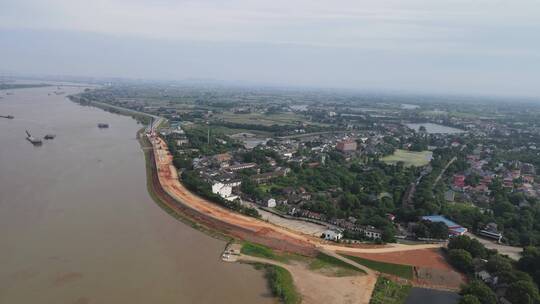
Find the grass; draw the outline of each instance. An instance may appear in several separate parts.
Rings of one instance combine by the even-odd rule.
[[[370,302],[370,304],[400,304],[404,303],[411,290],[411,285],[402,285],[382,277],[379,277],[375,286]]]
[[[281,299],[284,304],[296,304],[301,303],[301,296],[296,289],[293,282],[292,275],[285,269],[279,266],[273,265],[263,264],[265,265],[258,264],[257,267],[264,267],[266,273],[266,277],[270,286],[271,290],[273,294]]]
[[[408,265],[396,264],[389,263],[371,260],[365,259],[357,256],[341,255],[371,269],[384,273],[400,277],[411,280],[413,279],[413,267]]]
[[[267,126],[276,125],[294,125],[298,122],[307,122],[306,117],[292,113],[288,113],[270,114],[268,115],[260,113],[238,114],[230,112],[223,112],[225,113],[215,115],[216,117],[232,123],[251,124],[263,125]]]
[[[382,161],[387,163],[394,164],[398,162],[403,162],[405,166],[418,166],[416,167],[423,166],[429,164],[431,158],[432,152],[428,151],[416,152],[398,149],[391,155],[383,157]]]
[[[271,137],[273,133],[264,131],[247,129],[239,128],[231,128],[219,125],[211,125],[211,132],[220,133],[230,136],[231,135],[239,133],[249,133],[253,134],[257,136]],[[202,128],[206,131],[208,127],[206,124],[194,123],[194,124],[187,126],[182,126],[185,128],[192,128],[190,129],[198,128]]]
[[[312,260],[309,264],[309,270],[322,270],[336,268],[334,272],[335,276],[346,276],[353,275],[358,272],[361,273],[365,273],[365,271],[347,263],[339,259],[332,256],[327,255],[323,253],[318,253],[315,259]]]
[[[288,262],[288,258],[285,256],[277,254],[270,248],[263,245],[248,242],[244,242],[244,243],[241,249],[241,253],[247,255],[279,261],[284,263]]]

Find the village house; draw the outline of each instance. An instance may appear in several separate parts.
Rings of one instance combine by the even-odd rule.
[[[325,240],[329,240],[337,242],[343,238],[343,234],[341,231],[337,230],[333,230],[329,229],[329,230],[324,231],[321,236],[321,238],[324,238]]]

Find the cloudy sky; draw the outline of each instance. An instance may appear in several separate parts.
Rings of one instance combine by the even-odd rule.
[[[289,0],[198,0],[190,1],[176,0],[96,0],[90,1],[68,0],[0,0],[0,72],[163,79],[199,78],[251,83],[379,90],[501,95],[540,96],[540,2],[536,0],[525,1],[471,0],[353,0],[349,1]]]

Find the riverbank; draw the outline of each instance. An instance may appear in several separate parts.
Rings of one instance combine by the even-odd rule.
[[[0,273],[0,303],[164,303],[230,303],[243,304],[254,303],[275,304],[263,274],[249,266],[222,263],[218,257],[226,243],[194,229],[173,218],[155,205],[147,190],[144,156],[136,139],[136,133],[142,126],[128,116],[116,115],[94,107],[83,107],[66,99],[66,95],[57,95],[52,92],[56,87],[19,89],[14,95],[5,95],[0,104],[0,113],[9,113],[15,116],[14,120],[0,120],[2,145],[0,156],[0,236],[3,249],[0,254],[3,264]],[[23,135],[26,128],[39,137],[50,132],[58,136],[38,149],[29,144]],[[98,129],[97,122],[107,121],[112,128]],[[75,94],[83,89],[65,87],[66,94]],[[208,292],[208,286],[212,286],[212,292]]]
[[[148,125],[152,119],[158,119],[159,117],[149,114],[117,106],[112,105],[96,101],[83,100],[77,96],[71,95],[66,97],[74,102],[84,106],[93,106],[112,113],[117,114],[128,116],[145,125]]]
[[[316,237],[270,223],[241,215],[210,202],[200,197],[186,189],[179,180],[176,169],[172,164],[172,157],[165,142],[157,136],[148,136],[142,129],[138,134],[138,139],[141,147],[144,152],[147,172],[147,187],[151,197],[160,207],[170,215],[188,225],[213,237],[225,240],[237,239],[265,245],[282,252],[291,252],[306,256],[315,257],[320,251],[334,254],[337,250],[350,253],[359,252],[379,253],[414,250],[422,248],[437,248],[441,245],[428,245],[414,246],[397,244],[373,247],[365,246],[345,246],[326,242]],[[373,287],[375,280],[369,279],[369,284],[361,286],[368,290]],[[377,273],[370,271],[368,276],[376,279]],[[146,131],[155,131],[155,125],[146,129]]]
[[[137,138],[144,153],[145,161],[147,184],[147,189],[150,196],[155,203],[169,215],[185,224],[206,234],[212,237],[229,242],[233,240],[232,238],[218,231],[203,225],[195,221],[186,214],[179,212],[174,208],[171,207],[170,202],[167,202],[163,194],[162,190],[160,190],[156,182],[155,171],[155,163],[153,159],[152,147],[148,140],[144,134],[144,129],[141,129],[137,134]]]
[[[333,303],[337,304],[346,303],[369,304],[377,276],[371,270],[335,255],[331,253],[319,253],[314,257],[307,257],[288,253],[276,252],[269,248],[255,244],[243,243],[240,252],[231,253],[231,251],[224,253],[229,257],[234,255],[234,259],[229,261],[259,265],[266,265],[260,268],[274,272],[279,269],[280,277],[272,276],[267,277],[275,295],[281,298],[284,303]]]
[[[147,177],[150,181],[148,189],[157,204],[174,217],[180,219],[191,226],[223,239],[237,238],[265,245],[275,249],[313,255],[321,248],[334,251],[339,250],[347,252],[390,252],[442,247],[440,244],[430,245],[409,245],[395,244],[383,246],[363,246],[339,245],[322,241],[318,238],[267,222],[244,216],[210,202],[186,189],[178,179],[176,169],[172,164],[172,157],[165,142],[157,136],[149,138],[140,130],[138,136],[139,142],[145,153],[147,173]],[[131,116],[135,114],[154,119],[156,121],[161,118],[153,115],[95,101],[82,101],[73,96],[69,96],[71,100],[83,105],[90,105],[105,109],[115,109],[114,113]],[[155,125],[150,129],[156,129]]]

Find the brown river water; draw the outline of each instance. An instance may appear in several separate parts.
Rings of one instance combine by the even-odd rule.
[[[262,273],[247,265],[223,263],[219,258],[226,243],[210,237],[172,218],[153,202],[147,193],[144,160],[144,156],[135,137],[136,131],[142,127],[129,117],[112,114],[96,108],[80,106],[71,102],[63,95],[52,94],[56,87],[0,91],[0,115],[15,115],[15,120],[0,118],[0,303],[217,303],[275,303],[275,299],[271,297]],[[42,137],[48,132],[58,136],[39,147],[32,146],[25,138],[26,128],[36,137]],[[98,122],[109,122],[110,129],[97,129]],[[68,94],[78,92],[81,88],[61,87]]]

